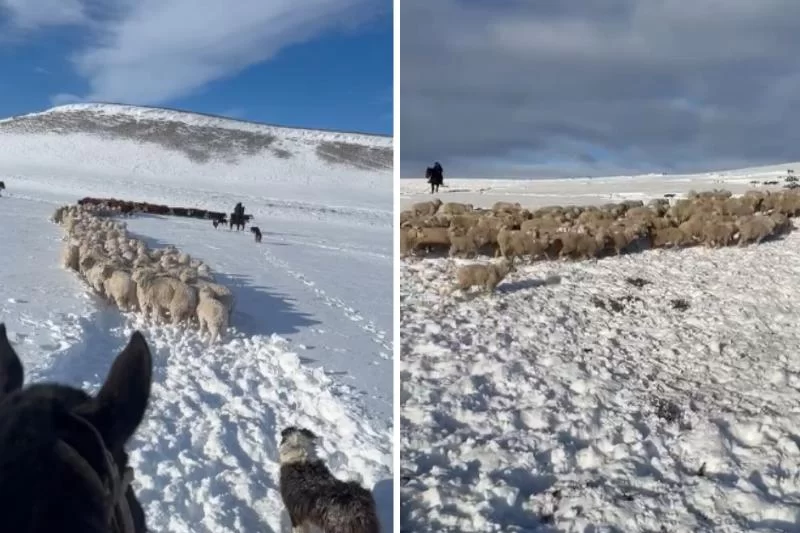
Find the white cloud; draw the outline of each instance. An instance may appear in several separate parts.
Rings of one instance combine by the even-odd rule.
[[[0,13],[6,12],[12,27],[21,30],[31,30],[47,26],[77,25],[87,22],[84,7],[80,0],[0,0]]]
[[[254,64],[268,60],[287,46],[300,43],[332,29],[350,30],[391,5],[391,0],[0,0],[0,18],[7,13],[8,29],[26,32],[50,26],[83,26],[89,45],[73,53],[70,58],[78,74],[84,78],[90,88],[86,95],[54,95],[52,101],[109,101],[136,104],[157,104],[187,95],[214,81],[231,76]],[[5,31],[0,25],[0,40]]]
[[[73,56],[77,71],[89,81],[90,92],[85,98],[92,100],[147,104],[155,104],[183,96],[215,80],[234,75],[250,65],[270,59],[284,47],[304,41],[326,30],[350,24],[374,13],[379,2],[371,0],[142,0],[129,5],[118,18],[104,24],[97,44]]]

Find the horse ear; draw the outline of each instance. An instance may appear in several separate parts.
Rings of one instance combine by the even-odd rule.
[[[145,339],[139,331],[134,331],[127,345],[114,361],[107,377],[93,403],[92,412],[87,416],[100,433],[110,448],[124,445],[133,434],[143,419],[150,398],[152,379],[152,357]]]
[[[7,337],[6,327],[4,323],[0,323],[0,401],[10,393],[22,388],[24,377],[24,373],[21,361],[10,343]]]

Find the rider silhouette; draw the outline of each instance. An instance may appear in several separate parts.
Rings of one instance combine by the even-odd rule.
[[[438,192],[439,188],[443,183],[443,169],[440,163],[436,161],[433,167],[429,168],[430,174],[428,182],[431,186],[431,194]]]

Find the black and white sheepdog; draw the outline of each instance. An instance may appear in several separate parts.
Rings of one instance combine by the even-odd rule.
[[[311,525],[327,533],[380,533],[380,526],[377,515],[375,502],[371,493],[354,481],[345,482],[335,478],[322,460],[316,456],[316,441],[318,437],[308,429],[291,426],[281,431],[280,456],[280,488],[282,499],[290,517],[293,533],[309,533]]]
[[[251,233],[253,233],[255,238],[255,242],[260,243],[262,240],[262,234],[259,227],[253,225],[250,229]]]

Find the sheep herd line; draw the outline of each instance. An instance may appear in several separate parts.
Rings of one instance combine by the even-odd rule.
[[[129,216],[138,213],[173,216],[224,221],[227,217],[226,213],[195,208],[189,208],[170,206],[145,202],[136,202],[112,198],[84,197],[76,203],[81,206],[95,205],[96,206],[103,206],[111,209],[121,216]],[[252,215],[244,215],[244,221],[248,222],[252,219]]]
[[[531,259],[587,259],[651,248],[670,248],[702,245],[710,247],[757,244],[764,239],[788,233],[794,228],[789,218],[800,215],[800,192],[793,190],[778,191],[752,190],[735,198],[729,191],[714,190],[700,193],[690,192],[688,197],[671,202],[667,199],[655,199],[646,204],[638,200],[595,206],[546,207],[532,211],[521,207],[519,203],[498,202],[490,209],[477,209],[468,204],[443,203],[439,199],[415,204],[401,213],[400,253],[403,257],[445,252],[452,257],[473,257],[481,253],[502,257],[513,264],[515,257],[527,257]]]
[[[113,303],[122,311],[140,312],[146,320],[151,318],[158,324],[169,320],[172,324],[198,326],[201,334],[208,331],[210,344],[226,333],[234,307],[234,296],[227,287],[216,282],[209,266],[172,246],[154,250],[149,249],[144,242],[128,235],[126,223],[109,218],[120,214],[120,208],[106,204],[87,204],[58,207],[52,217],[52,221],[64,227],[66,241],[61,258],[62,266],[76,272],[97,295]]]

